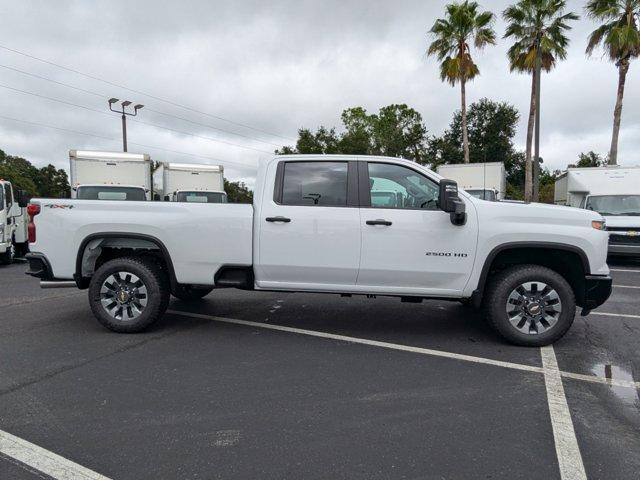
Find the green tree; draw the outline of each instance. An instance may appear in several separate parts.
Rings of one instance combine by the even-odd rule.
[[[231,203],[252,203],[253,199],[253,192],[248,188],[244,182],[240,181],[233,182],[226,179],[224,179],[224,188],[227,194],[228,202]]]
[[[508,55],[511,71],[523,72],[531,75],[532,79],[530,106],[527,130],[526,144],[525,181],[525,199],[530,202],[533,192],[532,149],[533,133],[536,109],[536,76],[535,65],[539,47],[543,70],[548,72],[554,68],[558,60],[566,59],[569,41],[565,33],[571,29],[569,22],[580,18],[574,13],[564,13],[567,3],[563,0],[521,0],[517,3],[507,8],[503,13],[503,18],[508,22],[504,38],[511,38],[515,41],[508,51]]]
[[[380,109],[377,114],[369,114],[363,107],[355,107],[344,110],[341,117],[344,130],[341,134],[337,134],[335,128],[329,129],[321,127],[315,132],[303,128],[298,131],[298,139],[295,147],[286,146],[275,152],[279,154],[328,154],[381,155],[401,157],[423,163],[427,162],[427,131],[421,116],[418,112],[404,104],[393,104]]]
[[[619,135],[626,79],[631,60],[640,56],[640,0],[590,0],[586,6],[589,17],[602,24],[590,34],[586,52],[591,55],[598,45],[602,45],[610,59],[618,68],[618,85],[616,103],[614,111],[612,140],[609,155],[609,164],[616,165],[617,161]]]
[[[574,168],[599,167],[607,165],[607,160],[597,153],[592,151],[587,152],[589,153],[580,153],[578,162],[575,164],[571,164],[567,167]]]
[[[4,151],[0,150],[0,179],[4,179],[10,181],[16,190],[25,190],[29,195],[34,196],[39,195],[39,191],[36,182],[39,175],[38,169],[33,166],[30,162],[23,158],[14,156],[6,155]]]
[[[468,134],[470,149],[470,163],[502,161],[500,162],[508,162],[516,153],[513,141],[520,116],[518,110],[508,102],[496,102],[485,98],[471,104],[468,111]],[[464,160],[462,148],[462,113],[458,110],[454,115],[451,124],[442,137],[433,137],[429,143],[429,154],[434,167],[443,163],[462,163]]]
[[[52,165],[50,164],[39,169],[36,181],[39,196],[50,198],[70,198],[70,187],[67,174],[63,169],[57,169]]]
[[[475,2],[466,0],[461,3],[453,3],[446,6],[446,17],[436,21],[430,31],[431,36],[435,38],[427,50],[427,54],[436,56],[441,63],[440,68],[441,79],[448,82],[453,86],[460,82],[461,98],[462,132],[463,142],[464,162],[469,163],[470,159],[467,129],[466,83],[476,77],[480,72],[471,55],[470,43],[473,42],[477,49],[481,49],[490,44],[495,44],[495,33],[492,27],[494,16],[490,11],[479,12],[479,5]]]

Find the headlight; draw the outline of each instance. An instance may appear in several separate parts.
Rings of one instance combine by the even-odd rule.
[[[606,226],[605,221],[592,221],[591,224],[592,228],[596,229],[597,230],[606,230]]]

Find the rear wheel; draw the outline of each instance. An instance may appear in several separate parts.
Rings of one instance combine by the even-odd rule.
[[[91,309],[100,323],[107,328],[116,332],[133,333],[142,331],[161,317],[164,313],[168,305],[169,297],[167,282],[161,269],[151,260],[146,260],[134,257],[125,257],[112,260],[101,266],[92,277],[89,288],[89,297]]]
[[[213,291],[214,287],[197,287],[189,285],[179,285],[171,292],[173,296],[181,300],[186,301],[191,301],[200,299],[204,297]]]
[[[576,307],[573,290],[563,277],[551,269],[537,265],[518,265],[506,269],[495,276],[485,298],[485,309],[489,322],[499,334],[511,343],[527,346],[543,346],[553,343],[564,335],[573,323]]]

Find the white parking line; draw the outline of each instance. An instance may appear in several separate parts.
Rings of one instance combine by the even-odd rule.
[[[640,273],[640,269],[617,269],[611,268],[610,271],[617,272],[623,272]]]
[[[347,342],[352,343],[402,351],[469,362],[517,370],[544,374],[545,370],[540,367],[462,354],[392,343],[334,334],[324,332],[250,321],[220,317],[210,315],[173,310],[167,310],[167,313],[194,318],[210,320],[225,323],[273,330]],[[561,376],[572,379],[615,386],[640,389],[640,382],[612,379],[560,371]]]
[[[626,314],[611,313],[603,312],[599,312],[595,311],[597,312],[590,312],[589,316],[590,315],[605,316],[628,318],[640,319],[640,315]]]
[[[636,289],[640,289],[640,286],[636,286],[622,285],[613,285],[614,288],[619,288]]]
[[[0,453],[12,458],[57,480],[110,480],[108,478],[27,441],[13,435],[7,432],[0,430]]]
[[[541,353],[545,383],[554,439],[560,472],[561,480],[586,480],[586,474],[576,436],[564,391],[563,385],[554,350],[552,346],[541,347]]]

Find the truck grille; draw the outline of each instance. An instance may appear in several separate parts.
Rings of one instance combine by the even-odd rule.
[[[614,244],[636,245],[640,245],[640,229],[631,227],[609,227],[606,229],[610,232],[609,239],[609,243]]]

